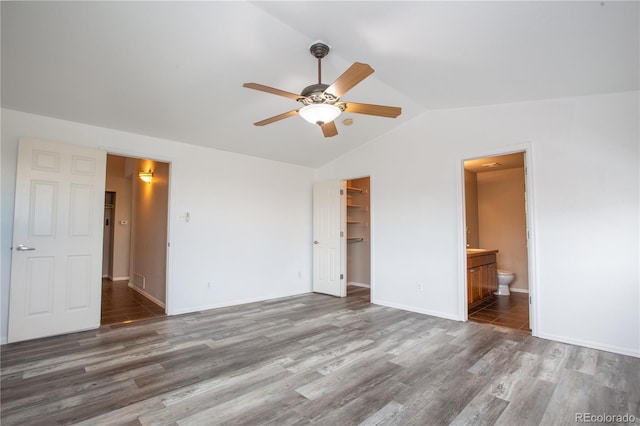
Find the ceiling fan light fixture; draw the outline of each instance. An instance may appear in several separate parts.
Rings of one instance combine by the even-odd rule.
[[[299,115],[304,119],[310,123],[320,125],[331,122],[337,118],[341,114],[342,110],[337,106],[329,104],[312,104],[302,107],[299,111]]]

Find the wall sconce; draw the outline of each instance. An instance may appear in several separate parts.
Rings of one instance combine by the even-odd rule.
[[[149,184],[152,182],[154,173],[149,169],[149,171],[147,172],[140,172],[138,173],[139,177],[142,181],[147,183]]]

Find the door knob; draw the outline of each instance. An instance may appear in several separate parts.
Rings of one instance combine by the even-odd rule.
[[[317,245],[318,244],[320,243],[317,241],[312,242]]]
[[[33,247],[28,247],[21,244],[17,246],[16,250],[19,251],[30,251],[37,250]]]

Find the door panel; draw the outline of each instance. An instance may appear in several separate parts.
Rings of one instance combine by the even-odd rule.
[[[102,246],[102,218],[106,160],[106,153],[99,150],[30,139],[20,138],[18,155],[9,310],[8,342],[12,342],[99,327],[100,321]]]
[[[333,180],[314,184],[313,202],[313,291],[341,297],[346,296],[345,274],[342,270],[346,253],[343,246],[346,240],[343,236],[342,224],[344,220],[346,207],[343,181]]]
[[[57,207],[56,203],[58,190],[58,185],[54,182],[34,181],[31,184],[30,199],[29,224],[29,237],[54,237],[55,225],[57,218]]]
[[[27,268],[26,273],[26,316],[34,316],[46,314],[51,314],[53,311],[53,296],[54,290],[53,286],[54,278],[54,257],[34,257],[28,258],[26,264]]]

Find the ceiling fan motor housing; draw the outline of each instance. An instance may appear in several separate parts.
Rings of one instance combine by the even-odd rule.
[[[333,95],[324,91],[329,87],[329,85],[320,83],[305,87],[301,93],[301,98],[298,100],[305,105],[324,103],[325,104],[334,104],[339,100]]]

